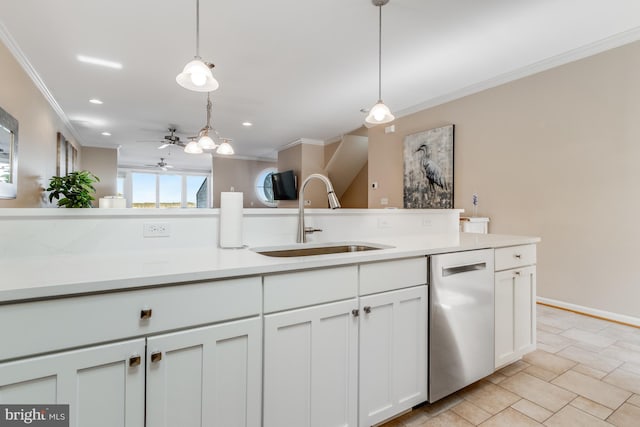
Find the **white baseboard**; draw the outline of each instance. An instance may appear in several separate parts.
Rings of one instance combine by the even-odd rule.
[[[620,314],[574,304],[552,299],[541,297],[537,297],[537,301],[540,303],[557,307],[600,318],[612,321],[640,327],[640,318]]]

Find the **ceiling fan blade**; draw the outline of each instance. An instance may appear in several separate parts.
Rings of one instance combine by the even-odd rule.
[[[159,147],[158,145],[158,149],[163,149],[169,146],[170,145],[172,144],[164,143],[163,145],[162,143]]]
[[[172,168],[175,166],[169,165],[165,165],[166,168]]]
[[[166,171],[167,171],[167,167],[161,167],[161,170]]]

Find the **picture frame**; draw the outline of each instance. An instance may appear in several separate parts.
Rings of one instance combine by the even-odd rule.
[[[453,209],[454,197],[454,131],[455,127],[453,124],[409,135],[404,138],[403,153],[404,168],[403,187],[403,207],[409,209]]]
[[[57,134],[57,154],[56,171],[56,175],[61,177],[67,174],[67,142],[66,138],[59,131]]]

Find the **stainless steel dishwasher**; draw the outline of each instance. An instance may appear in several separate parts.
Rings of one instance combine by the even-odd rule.
[[[494,369],[494,250],[487,249],[431,256],[431,270],[429,320],[429,402],[434,402],[492,373]]]

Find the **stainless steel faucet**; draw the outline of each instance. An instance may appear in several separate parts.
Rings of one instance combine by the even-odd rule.
[[[308,176],[303,182],[300,188],[299,195],[299,213],[298,224],[297,243],[306,243],[306,234],[322,230],[309,227],[305,227],[304,214],[304,191],[308,182],[313,179],[318,179],[325,183],[329,205],[331,209],[336,209],[341,207],[340,203],[334,191],[332,184],[329,179],[329,178],[321,174],[314,173]]]

